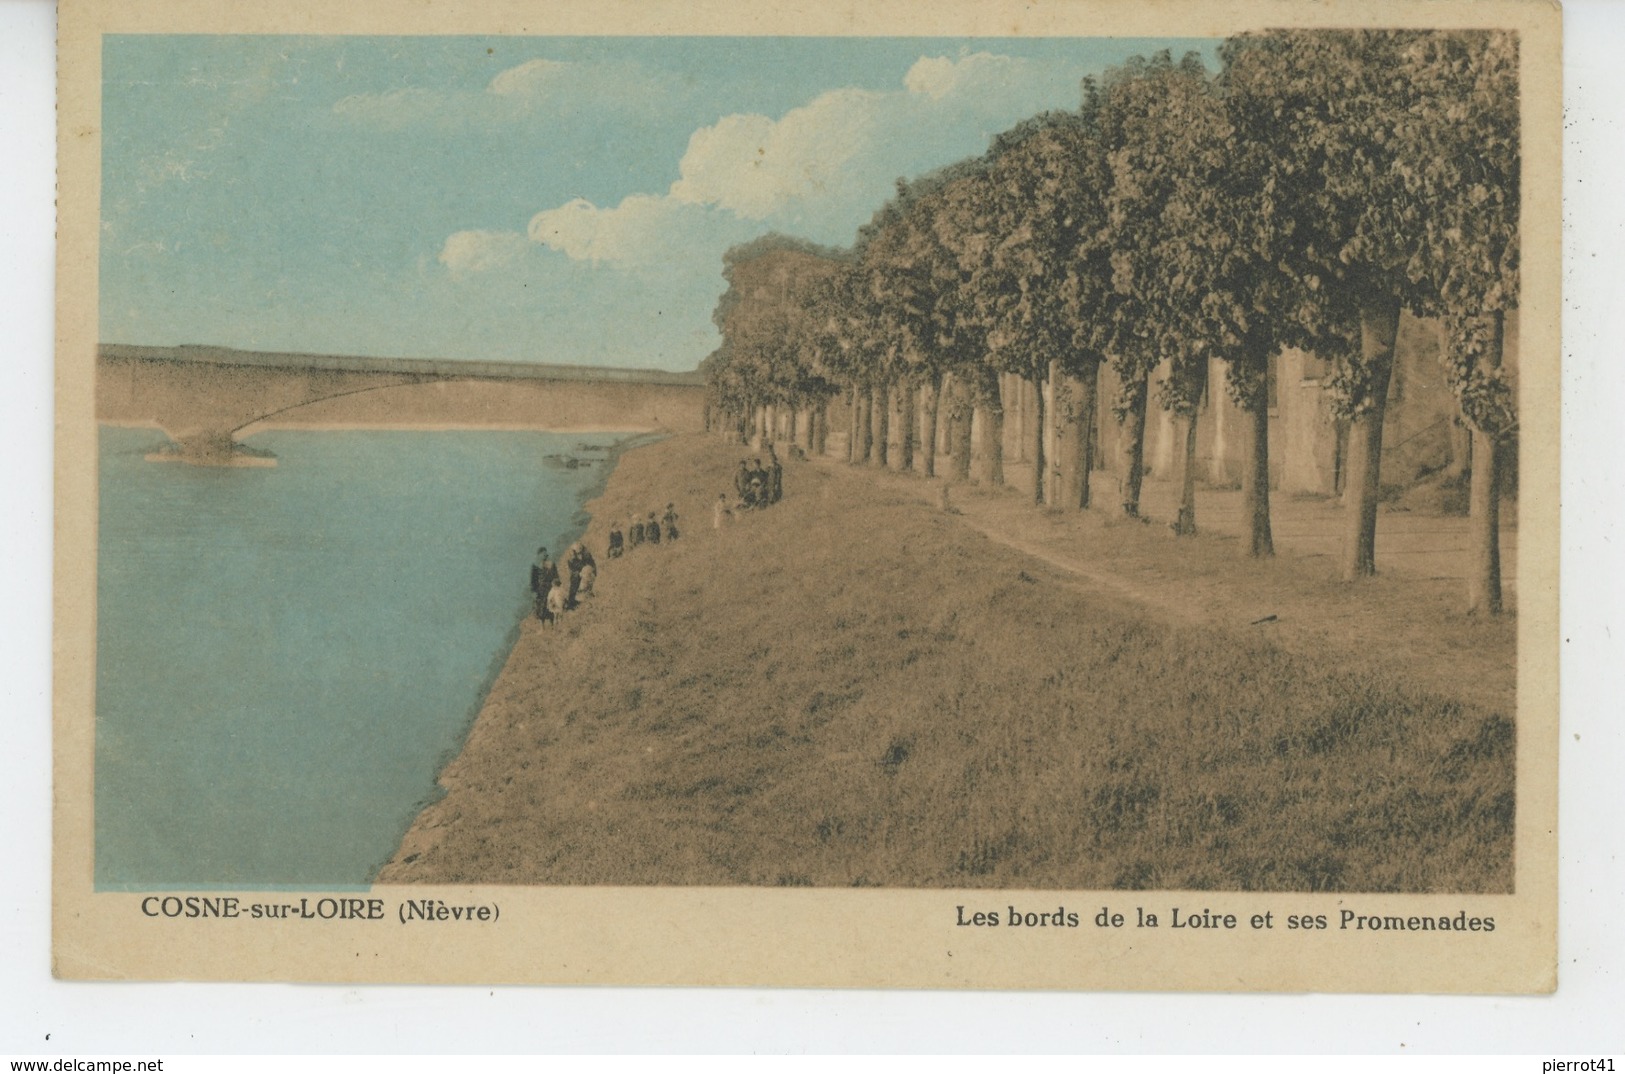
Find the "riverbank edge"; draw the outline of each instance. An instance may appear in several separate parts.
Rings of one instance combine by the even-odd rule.
[[[497,647],[459,724],[455,738],[436,758],[434,779],[427,791],[410,806],[408,819],[397,840],[397,849],[384,859],[370,866],[364,884],[369,886],[376,882],[378,874],[398,856],[400,843],[408,836],[426,809],[445,797],[447,790],[440,780],[443,774],[460,756],[504,670],[507,666],[521,639],[525,622],[532,613],[531,600],[521,597],[517,603],[514,620],[502,643]],[[581,538],[594,520],[589,506],[601,499],[621,459],[627,452],[655,444],[666,438],[670,433],[617,430],[592,430],[598,434],[628,432],[628,436],[611,444],[601,452],[593,451],[603,465],[596,467],[597,477],[582,493],[580,504],[566,525],[553,536],[554,546],[565,546]],[[578,448],[570,456],[581,457]],[[496,430],[501,431],[542,431],[538,430]]]

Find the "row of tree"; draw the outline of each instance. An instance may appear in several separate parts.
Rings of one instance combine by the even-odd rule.
[[[1078,111],[1041,114],[996,137],[985,156],[906,182],[845,250],[828,250],[775,235],[730,251],[724,268],[730,284],[714,315],[724,342],[705,362],[713,414],[743,435],[769,405],[804,415],[820,445],[832,403],[845,403],[851,454],[863,460],[881,443],[933,474],[943,424],[955,474],[969,475],[972,425],[980,430],[991,482],[1002,482],[1000,375],[1032,383],[1041,412],[1049,384],[1059,477],[1047,475],[1044,415],[1036,423],[1034,497],[1065,508],[1089,507],[1100,368],[1108,365],[1120,387],[1113,406],[1127,442],[1123,508],[1138,512],[1147,410],[1154,397],[1186,431],[1181,533],[1194,530],[1195,419],[1212,362],[1223,363],[1225,388],[1250,420],[1243,484],[1250,555],[1271,555],[1267,367],[1283,347],[1303,348],[1331,365],[1327,386],[1334,416],[1348,423],[1348,525],[1341,568],[1347,579],[1373,573],[1383,420],[1401,310],[1441,320],[1449,378],[1473,435],[1471,499],[1478,561],[1469,586],[1469,610],[1495,614],[1501,607],[1496,486],[1501,452],[1516,426],[1515,400],[1500,363],[1505,316],[1518,303],[1519,91],[1515,35],[1484,31],[1282,31],[1242,35],[1223,42],[1216,76],[1193,53],[1176,62],[1165,52],[1085,82]],[[902,436],[885,434],[894,410]]]

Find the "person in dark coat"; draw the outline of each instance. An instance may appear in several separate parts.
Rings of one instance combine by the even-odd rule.
[[[770,476],[759,458],[754,460],[750,473],[750,487],[751,493],[747,503],[747,507],[760,508],[767,506]]]
[[[644,526],[645,539],[652,544],[658,544],[661,539],[661,531],[659,523],[654,512],[651,511]]]
[[[663,518],[664,536],[667,541],[674,541],[678,539],[679,533],[677,524],[678,516],[672,503],[668,503]]]
[[[545,622],[549,620],[547,612],[547,598],[552,587],[559,577],[557,566],[548,556],[545,546],[538,549],[537,557],[530,570],[530,587],[535,599],[535,610],[537,618]]]
[[[645,527],[641,519],[635,519],[629,527],[627,545],[629,550],[638,546],[645,540]]]
[[[618,558],[622,555],[624,546],[624,538],[619,521],[612,523],[608,534],[607,555],[610,559]]]
[[[582,570],[587,560],[584,548],[580,542],[576,542],[569,549],[565,563],[568,579],[568,586],[565,599],[566,609],[573,609],[577,603],[577,597],[581,582]]]
[[[752,506],[750,495],[750,489],[752,474],[748,462],[742,459],[738,470],[735,475],[734,482],[739,503],[747,507]]]
[[[783,488],[783,467],[771,443],[768,448],[770,457],[770,468],[767,479],[768,493],[768,503],[776,503],[781,500]]]

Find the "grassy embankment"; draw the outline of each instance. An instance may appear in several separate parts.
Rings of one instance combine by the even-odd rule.
[[[936,511],[927,482],[829,464],[789,464],[785,501],[714,533],[709,505],[728,483],[742,450],[709,437],[679,437],[626,454],[593,511],[589,542],[601,550],[608,521],[676,501],[686,520],[683,540],[602,564],[599,597],[554,629],[528,624],[459,756],[441,776],[448,795],[422,813],[379,881],[593,884],[833,885],[1506,892],[1512,887],[1513,751],[1510,626],[1466,621],[1416,583],[1380,578],[1367,587],[1336,586],[1300,560],[1236,564],[1232,545],[1089,516],[1056,520],[999,491],[960,492],[964,515]],[[1028,529],[1012,549],[982,532],[1000,516]],[[1093,575],[1042,551],[1046,543],[1095,566]],[[1291,609],[1263,627],[1250,622],[1258,608]]]

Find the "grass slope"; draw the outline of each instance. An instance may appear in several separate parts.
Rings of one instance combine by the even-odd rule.
[[[553,629],[529,623],[458,758],[441,775],[448,794],[422,813],[380,882],[435,882],[1503,892],[1512,889],[1514,729],[1509,709],[1464,702],[1370,658],[1347,662],[1281,643],[1248,625],[1170,615],[1004,546],[908,492],[907,481],[831,465],[790,464],[785,501],[714,533],[708,506],[728,483],[741,449],[707,437],[680,437],[625,455],[593,512],[592,547],[601,548],[608,520],[677,501],[687,520],[683,539],[603,564],[598,598]],[[1179,548],[1144,551],[1150,532],[1095,526],[1102,546],[1172,557]]]

